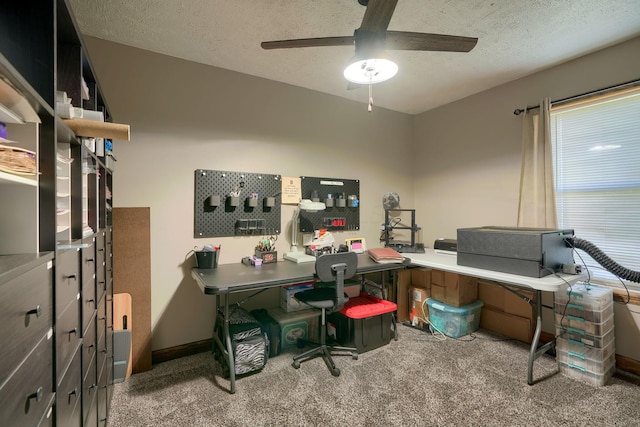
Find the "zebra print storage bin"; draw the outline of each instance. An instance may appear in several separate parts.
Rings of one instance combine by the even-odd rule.
[[[229,332],[231,337],[235,369],[234,370],[236,375],[240,375],[261,370],[267,362],[269,351],[269,341],[266,333],[263,333],[259,322],[249,312],[242,308],[237,306],[230,307],[229,324]]]

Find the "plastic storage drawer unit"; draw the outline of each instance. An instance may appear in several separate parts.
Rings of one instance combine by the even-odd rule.
[[[601,310],[590,310],[584,305],[571,302],[572,303],[562,303],[555,301],[555,313],[578,317],[590,322],[597,323],[601,323],[613,315],[613,304],[610,304]]]
[[[560,372],[572,378],[582,382],[587,383],[595,387],[599,387],[604,386],[614,373],[616,368],[614,363],[607,367],[607,372],[601,373],[593,372],[574,364],[559,363]]]
[[[603,348],[595,348],[558,337],[557,344],[557,357],[559,363],[573,366],[587,370],[596,374],[604,374],[610,369],[610,365],[615,363],[615,341],[613,341]]]
[[[602,336],[614,328],[614,318],[612,314],[609,318],[600,323],[590,322],[581,317],[568,315],[564,315],[559,313],[555,313],[555,321],[557,325],[569,331],[584,331],[585,334],[590,334],[598,336]]]
[[[555,292],[555,304],[565,305],[571,303],[582,306],[583,310],[594,311],[601,311],[605,309],[613,303],[613,294],[612,289],[591,284],[583,283],[578,283],[561,291]]]
[[[454,307],[430,298],[426,300],[429,310],[429,320],[432,326],[437,330],[450,337],[455,338],[470,334],[479,328],[480,319],[483,302],[479,300],[461,307]]]
[[[613,342],[615,337],[613,328],[603,335],[587,334],[582,330],[567,328],[563,328],[557,325],[556,326],[556,336],[571,340],[575,342],[579,342],[592,347],[599,348],[603,348]]]

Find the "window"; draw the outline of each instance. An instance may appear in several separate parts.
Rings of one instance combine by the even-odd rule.
[[[576,236],[592,243],[623,267],[636,271],[640,270],[640,87],[612,93],[583,101],[551,107],[551,127],[558,223],[558,227],[574,229]],[[615,275],[608,272],[583,251],[579,250],[575,258],[578,264],[583,259],[596,282],[620,284]],[[640,284],[625,282],[629,287],[640,289]]]

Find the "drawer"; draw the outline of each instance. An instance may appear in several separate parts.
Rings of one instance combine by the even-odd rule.
[[[95,357],[88,360],[83,360],[83,369],[87,364],[87,375],[83,378],[82,389],[82,405],[83,419],[87,420],[91,407],[92,402],[94,401],[97,393],[97,382],[96,359]],[[88,425],[95,425],[95,421],[94,423]]]
[[[65,251],[59,252],[56,258],[56,263],[55,304],[57,317],[59,316],[62,309],[68,305],[70,301],[75,300],[80,290],[80,276],[79,255],[80,249],[74,249]]]
[[[107,287],[107,284],[105,272],[106,268],[104,266],[100,266],[98,269],[96,277],[96,292],[97,300],[98,300],[103,296],[106,291]]]
[[[100,373],[103,368],[108,355],[108,351],[106,345],[106,333],[100,338],[98,340],[97,349],[97,369]]]
[[[85,421],[83,425],[86,426],[97,426],[97,414],[98,410],[97,405],[97,390],[94,394],[93,399],[89,402],[87,402],[88,408],[83,408],[83,413],[86,414],[84,419]]]
[[[93,279],[84,283],[82,290],[81,298],[82,304],[82,329],[83,331],[87,328],[89,323],[94,315],[96,307],[96,300],[97,302],[95,285]]]
[[[57,374],[57,378],[60,379],[62,374],[66,369],[80,344],[81,328],[80,324],[79,301],[75,300],[67,306],[63,312],[58,318],[55,329],[56,333]]]
[[[28,354],[39,341],[51,329],[53,322],[53,262],[47,262],[7,282],[0,287],[0,361],[0,385],[4,382],[9,375]]]
[[[82,274],[82,278],[83,284],[95,278],[96,268],[95,240],[95,239],[94,238],[84,242],[90,246],[82,248],[81,261]]]
[[[57,425],[62,426],[80,426],[82,419],[81,397],[82,393],[81,382],[82,378],[81,373],[81,353],[79,350],[74,356],[57,390],[56,397],[56,411]]]
[[[99,303],[97,310],[97,333],[96,335],[99,342],[101,338],[105,333],[107,328],[106,301],[107,299],[105,295]]]
[[[104,231],[99,233],[96,239],[96,267],[104,266],[106,261],[106,246],[105,235]]]
[[[104,385],[100,385],[98,389],[97,401],[98,417],[98,426],[106,426],[107,416],[107,410],[108,406],[107,401],[108,395],[107,397],[108,389],[106,383]]]
[[[53,395],[53,340],[50,333],[39,341],[30,355],[0,389],[0,426],[23,426],[36,425],[47,415]]]
[[[82,377],[85,378],[87,374],[87,370],[89,366],[88,363],[84,363],[84,361],[88,361],[95,357],[97,352],[96,327],[96,317],[94,316],[91,320],[89,326],[86,330],[82,342],[82,352],[83,368]]]

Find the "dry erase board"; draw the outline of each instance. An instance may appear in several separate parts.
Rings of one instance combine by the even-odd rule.
[[[197,169],[194,173],[195,186],[194,197],[194,237],[216,237],[250,235],[271,235],[280,233],[281,217],[281,175],[240,172]]]

